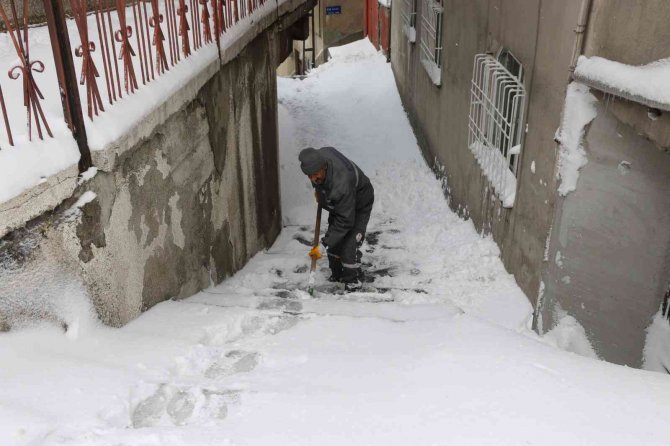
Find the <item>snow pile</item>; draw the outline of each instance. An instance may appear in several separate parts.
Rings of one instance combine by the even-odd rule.
[[[644,351],[643,369],[666,373],[670,373],[670,320],[660,310],[654,317],[651,324],[647,329],[647,334]]]
[[[597,115],[595,104],[597,100],[589,91],[588,87],[575,81],[568,85],[561,126],[557,134],[557,138],[560,143],[559,170],[558,175],[561,180],[558,190],[560,195],[565,196],[576,189],[579,171],[587,162],[586,152],[583,147],[583,141],[586,127]]]
[[[595,359],[599,359],[590,342],[583,327],[574,317],[566,314],[558,321],[557,325],[543,336],[543,339],[553,345],[563,350],[575,353],[582,356]]]
[[[608,92],[630,99],[658,105],[666,110],[670,110],[670,58],[662,59],[646,65],[634,66],[625,64],[599,57],[590,57],[580,56],[574,73],[580,80],[597,88],[601,88]]]
[[[40,101],[54,138],[49,138],[45,131],[45,140],[39,140],[34,122],[32,143],[28,138],[25,109],[18,104],[23,104],[23,91],[20,87],[21,80],[11,81],[14,88],[2,88],[8,109],[10,126],[14,137],[14,146],[10,146],[4,127],[0,124],[0,203],[7,201],[43,181],[48,177],[77,164],[80,156],[75,140],[64,122],[59,90],[53,59],[48,30],[45,26],[29,28],[31,60],[41,60],[45,66],[44,72],[34,74],[37,85],[45,98]],[[103,150],[130,130],[187,84],[218,58],[217,45],[213,42],[202,47],[173,67],[143,86],[139,57],[134,57],[133,61],[139,87],[135,94],[128,94],[123,89],[123,98],[110,106],[103,71],[102,51],[92,51],[92,58],[101,75],[97,80],[105,110],[91,121],[87,115],[87,94],[85,85],[78,85],[85,120],[89,147],[92,151]],[[221,47],[223,52],[256,23],[259,18],[276,11],[277,3],[268,1],[251,15],[243,18],[221,37]],[[18,63],[15,50],[7,33],[0,33],[0,67],[11,67]],[[67,21],[72,49],[80,46],[79,35],[75,22],[71,19]],[[91,38],[97,39],[97,25],[94,13],[88,16],[88,27],[91,32]],[[74,57],[75,71],[81,73],[82,58]],[[118,29],[118,16],[112,13],[113,28]],[[127,17],[133,17],[131,6],[127,6]],[[133,35],[131,43],[134,50],[138,52]],[[159,2],[162,10],[165,2]],[[124,71],[119,67],[121,77]]]

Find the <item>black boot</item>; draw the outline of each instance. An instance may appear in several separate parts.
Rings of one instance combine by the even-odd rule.
[[[345,291],[348,292],[352,292],[360,290],[362,287],[362,283],[358,280],[354,280],[356,281],[346,282],[345,285]]]

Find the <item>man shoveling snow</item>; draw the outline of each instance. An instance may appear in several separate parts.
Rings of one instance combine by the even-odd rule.
[[[369,179],[357,165],[332,147],[324,147],[320,149],[308,148],[301,151],[299,155],[302,170],[309,178],[315,190],[315,195],[319,205],[329,213],[327,234],[322,238],[322,244],[326,247],[331,273],[329,281],[336,282],[343,282],[347,291],[358,290],[361,286],[361,272],[360,267],[361,253],[358,248],[362,245],[374,201],[374,189]],[[321,257],[318,243],[308,254],[313,260]]]

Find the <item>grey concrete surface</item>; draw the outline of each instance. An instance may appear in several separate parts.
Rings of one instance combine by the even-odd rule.
[[[550,242],[544,280],[546,286],[542,311],[545,326],[551,327],[562,309],[577,318],[584,327],[598,354],[609,361],[636,367],[640,367],[647,326],[658,309],[670,279],[670,155],[639,135],[629,126],[620,122],[609,110],[607,102],[598,102],[598,115],[589,128],[585,144],[588,162],[581,170],[576,191],[559,200]]]

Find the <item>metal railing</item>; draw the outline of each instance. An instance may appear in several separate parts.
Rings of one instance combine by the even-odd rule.
[[[65,121],[77,140],[83,158],[88,157],[83,164],[90,164],[78,86],[81,85],[86,97],[86,114],[91,121],[126,95],[130,95],[149,84],[207,44],[215,42],[221,56],[221,38],[228,29],[257,10],[268,0],[43,0],[53,60],[32,58],[31,43],[38,28],[29,26],[31,0],[10,0],[0,4],[0,18],[8,36],[19,63],[9,68],[8,74],[10,81],[21,78],[23,104],[6,103],[0,80],[0,104],[8,145],[14,145],[15,140],[11,123],[22,107],[26,114],[27,139],[54,137],[43,108],[44,95],[39,86],[39,75],[45,72],[45,64],[53,63],[57,76]],[[65,1],[69,4],[76,32],[69,30],[64,11]],[[81,59],[80,69],[75,71],[74,58]]]
[[[513,75],[495,58],[487,54],[475,55],[471,92],[468,145],[499,195],[509,195],[516,187],[516,178],[522,143],[525,107],[525,90],[521,81]]]

